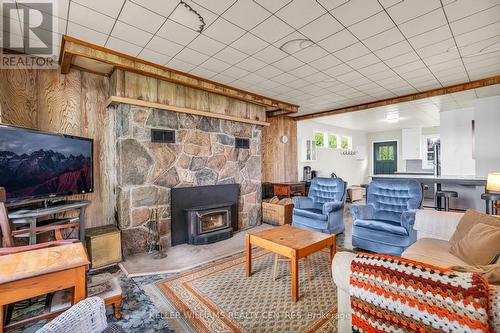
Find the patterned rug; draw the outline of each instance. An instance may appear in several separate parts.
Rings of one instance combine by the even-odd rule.
[[[279,278],[275,281],[273,275],[274,253],[258,250],[254,252],[253,265],[253,274],[249,279],[245,275],[245,253],[154,283],[169,304],[170,312],[164,314],[170,318],[180,318],[193,332],[202,333],[245,332],[336,332],[337,301],[336,290],[332,279],[328,252],[318,252],[308,257],[311,273],[309,277],[304,270],[304,260],[300,261],[299,293],[301,298],[294,304],[291,300],[291,286],[289,268],[290,264],[286,262],[279,262],[278,272]]]

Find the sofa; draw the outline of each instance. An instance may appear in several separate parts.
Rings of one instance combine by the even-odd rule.
[[[293,197],[294,208],[292,218],[292,226],[330,234],[338,234],[344,232],[345,228],[343,219],[344,213],[344,207],[346,196],[346,183],[340,178],[325,178],[317,177],[312,180],[308,195],[307,197]]]
[[[403,252],[401,256],[405,258],[441,267],[462,266],[469,265],[449,252],[451,245],[448,240],[451,238],[463,214],[451,212],[443,212],[431,210],[423,210],[421,209],[416,211],[414,228],[416,232],[417,240]],[[338,327],[338,332],[351,332],[351,309],[349,291],[349,283],[351,262],[355,258],[356,254],[352,252],[343,251],[337,253],[334,258],[332,268],[333,280],[337,287],[338,307],[339,318]],[[491,325],[500,333],[500,286],[491,286],[490,305],[491,312],[494,316]]]
[[[416,238],[416,233],[413,228],[416,209],[420,208],[423,198],[421,184],[414,180],[373,180],[369,185],[367,191],[367,201],[366,205],[355,205],[351,206],[351,212],[353,217],[352,238],[352,243],[354,247],[364,249],[373,252],[399,256],[409,246],[415,242]]]

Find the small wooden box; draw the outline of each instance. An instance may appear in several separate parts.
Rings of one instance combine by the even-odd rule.
[[[284,205],[271,203],[264,201],[262,203],[262,216],[263,222],[268,223],[274,225],[278,225],[291,224],[292,220],[292,213],[294,205],[292,204],[286,204]]]
[[[116,263],[122,261],[121,242],[121,234],[117,227],[113,225],[108,225],[104,226],[91,228],[86,230],[86,241],[87,249],[91,262],[91,268],[97,268]]]
[[[353,202],[357,201],[362,200],[363,196],[363,190],[361,187],[357,187],[353,186],[347,189],[347,201],[349,202]]]

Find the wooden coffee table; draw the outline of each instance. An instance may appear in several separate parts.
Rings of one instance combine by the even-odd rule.
[[[330,248],[330,260],[332,260],[335,253],[336,243],[335,235],[330,235],[285,225],[275,228],[266,230],[253,234],[246,234],[246,274],[249,278],[252,274],[251,262],[252,260],[252,245],[260,247],[290,259],[291,267],[292,300],[295,304],[299,297],[299,279],[299,259],[306,257],[311,254],[326,248]]]

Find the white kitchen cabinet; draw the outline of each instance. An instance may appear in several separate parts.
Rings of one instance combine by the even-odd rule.
[[[402,159],[406,160],[413,159],[422,159],[422,151],[421,147],[422,137],[422,128],[410,128],[408,129],[402,129]]]

